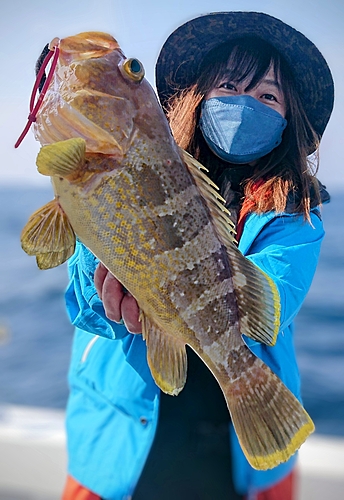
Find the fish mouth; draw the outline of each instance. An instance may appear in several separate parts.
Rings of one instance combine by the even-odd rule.
[[[55,38],[50,42],[49,47],[52,51],[54,47],[59,46],[60,52],[60,61],[65,64],[69,64],[73,61],[102,57],[110,53],[114,50],[120,50],[120,47],[116,39],[106,33],[94,31],[85,32],[72,36],[61,39]]]
[[[58,103],[55,103],[58,113],[53,113],[45,112],[44,108],[38,116],[34,125],[35,137],[43,145],[51,144],[56,142],[63,141],[72,137],[85,139],[87,146],[86,151],[92,153],[100,153],[114,156],[119,159],[123,157],[123,155],[130,146],[131,136],[123,138],[127,142],[126,147],[123,147],[123,141],[119,141],[111,134],[84,116],[79,111],[60,99]]]

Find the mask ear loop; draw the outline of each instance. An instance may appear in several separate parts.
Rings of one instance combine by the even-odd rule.
[[[59,55],[59,47],[55,46],[46,57],[36,77],[36,80],[32,92],[30,100],[30,104],[29,108],[30,112],[28,117],[28,121],[23,131],[14,146],[16,148],[20,145],[30,128],[32,123],[36,121],[36,116],[44,98],[46,92],[49,86],[53,76],[57,63]],[[36,104],[35,103],[35,99],[37,91],[38,91],[40,82],[46,68],[51,58],[53,58],[52,62],[51,67]]]

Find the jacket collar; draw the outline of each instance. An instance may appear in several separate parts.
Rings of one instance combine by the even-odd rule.
[[[241,237],[239,243],[238,247],[241,252],[245,255],[247,254],[251,245],[265,225],[269,223],[273,219],[277,216],[275,212],[271,211],[260,215],[253,213],[248,214],[246,219]]]

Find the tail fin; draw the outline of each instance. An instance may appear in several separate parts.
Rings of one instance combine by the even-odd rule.
[[[247,378],[247,373],[225,388],[224,393],[231,415],[233,424],[243,451],[247,459],[253,468],[261,470],[272,468],[283,462],[287,461],[298,449],[306,439],[314,430],[314,425],[311,419],[298,400],[272,371],[257,357],[250,369],[250,379]]]

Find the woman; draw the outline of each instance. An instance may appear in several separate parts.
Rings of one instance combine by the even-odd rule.
[[[293,344],[293,321],[309,289],[316,267],[324,233],[318,206],[330,197],[316,179],[308,155],[316,151],[332,110],[333,102],[333,82],[327,64],[315,46],[301,34],[282,22],[265,14],[246,12],[211,13],[180,26],[168,39],[161,50],[156,69],[157,89],[177,143],[199,159],[209,170],[209,175],[219,186],[236,223],[239,250],[273,279],[278,289],[281,303],[281,330],[275,347],[270,347],[245,339],[248,345],[284,382],[299,399],[300,384]],[[228,411],[216,382],[196,356],[188,351],[189,367],[187,385],[178,397],[161,396],[150,375],[145,359],[145,346],[141,336],[128,333],[141,333],[137,304],[134,298],[124,291],[119,282],[80,244],[69,263],[71,279],[66,296],[68,310],[76,331],[70,373],[71,390],[67,415],[69,466],[70,476],[63,499],[142,499],[232,499],[247,498],[289,500],[293,498],[292,480],[295,457],[274,469],[262,472],[252,469],[244,457],[234,433],[230,431]]]

